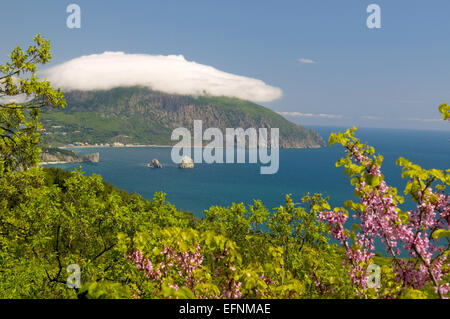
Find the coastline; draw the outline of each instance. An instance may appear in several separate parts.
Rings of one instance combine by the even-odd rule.
[[[123,145],[119,146],[99,145],[95,145],[71,146],[67,146],[57,147],[60,149],[75,149],[94,148],[140,148],[145,147],[162,148],[166,148],[173,147],[173,145],[163,145],[143,144],[137,144],[135,145]]]
[[[56,162],[40,162],[39,165],[40,166],[56,164],[69,164],[74,163],[76,162],[62,161],[58,161]]]
[[[143,147],[150,148],[171,148],[175,146],[176,145],[161,145],[145,144],[139,145],[134,145],[111,146],[105,145],[92,145],[74,146],[64,146],[58,147],[56,148],[63,149],[75,149],[96,148],[145,148]],[[315,146],[311,147],[294,147],[290,148],[284,147],[279,147],[279,149],[315,149],[326,148],[324,147],[318,146]],[[207,145],[200,148],[205,149],[210,149],[214,148],[223,149],[227,149],[227,147],[220,146],[216,146],[212,147]],[[177,147],[190,147],[194,149],[198,147],[188,146],[190,145],[182,146],[183,145]],[[244,147],[244,149],[253,149],[257,150],[258,148],[259,147],[254,148]]]

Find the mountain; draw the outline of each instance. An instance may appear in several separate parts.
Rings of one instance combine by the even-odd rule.
[[[209,127],[216,127],[225,132],[225,128],[264,128],[280,128],[280,148],[318,148],[326,145],[324,141],[319,134],[312,130],[308,130],[287,120],[272,110],[248,101],[228,97],[192,96],[169,94],[140,87],[122,87],[109,90],[87,91],[74,91],[66,92],[65,96],[68,106],[62,110],[46,110],[41,116],[45,130],[43,134],[43,142],[47,145],[55,146],[65,144],[79,142],[92,144],[97,143],[111,143],[172,145],[178,142],[170,140],[173,129],[180,127],[186,127],[192,131],[193,120],[203,120],[203,130]]]

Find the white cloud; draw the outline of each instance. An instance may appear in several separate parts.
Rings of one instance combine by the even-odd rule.
[[[424,101],[420,100],[401,100],[400,103],[403,104],[424,104]]]
[[[21,95],[9,96],[4,96],[0,97],[0,104],[7,104],[14,103],[19,104],[27,102],[32,99],[33,99],[33,96],[27,96],[24,94],[19,94]]]
[[[291,112],[277,112],[280,114],[284,116],[299,117],[318,118],[340,119],[344,117],[343,116],[339,114],[334,114],[320,113],[314,114],[316,113],[309,113]]]
[[[268,102],[279,98],[283,95],[281,89],[268,85],[260,80],[224,72],[213,67],[186,60],[182,55],[167,55],[127,54],[123,52],[105,52],[101,54],[96,54],[79,57],[46,70],[42,73],[52,84],[65,90],[84,90],[107,89],[123,86],[133,86],[137,85],[149,87],[155,90],[176,94],[197,95],[208,94],[216,96],[227,96],[240,98],[256,102]]]
[[[28,96],[25,94],[18,94],[16,95],[10,96],[8,95],[0,96],[0,104],[8,104],[15,103],[19,104],[24,103],[34,98],[34,96]],[[18,77],[12,76],[11,78],[14,84],[19,84],[19,79]],[[0,88],[4,90],[5,88],[4,84],[6,80],[7,79],[4,79],[0,80]]]
[[[313,60],[305,58],[301,58],[297,60],[301,63],[308,64],[313,64],[317,63]]]
[[[444,122],[442,118],[408,118],[407,120],[411,121],[428,122]]]
[[[366,115],[365,116],[361,116],[362,119],[371,120],[381,120],[382,118],[378,116]]]

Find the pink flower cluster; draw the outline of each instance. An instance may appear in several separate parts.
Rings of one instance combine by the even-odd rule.
[[[396,280],[416,289],[422,288],[431,283],[442,298],[449,292],[449,283],[441,283],[444,274],[442,270],[444,264],[448,263],[448,259],[443,253],[445,249],[439,242],[431,237],[432,232],[438,229],[448,229],[450,214],[450,196],[438,193],[434,194],[431,187],[413,194],[418,203],[416,209],[406,213],[408,222],[402,221],[397,203],[394,198],[392,190],[382,178],[380,167],[361,152],[356,146],[346,149],[354,160],[364,165],[367,173],[381,179],[377,187],[367,187],[363,179],[355,188],[360,195],[360,200],[366,209],[354,217],[360,217],[360,230],[356,235],[356,241],[352,247],[349,243],[349,236],[345,234],[344,227],[347,217],[341,212],[323,212],[319,215],[319,219],[328,223],[331,228],[331,235],[340,241],[342,245],[346,248],[347,262],[351,264],[350,274],[353,283],[358,284],[360,288],[365,289],[367,282],[367,262],[373,257],[374,245],[374,239],[379,238],[395,261],[393,270],[396,274]],[[398,258],[400,254],[400,246],[416,259],[407,261]],[[432,200],[433,196],[438,197],[437,201]]]
[[[227,284],[225,289],[223,291],[223,296],[227,299],[237,299],[242,298],[242,294],[240,290],[240,288],[242,284],[241,282],[237,282],[234,280],[230,280]]]
[[[220,265],[215,268],[214,275],[217,277],[225,277],[224,282],[219,286],[222,292],[222,296],[227,299],[237,299],[242,298],[242,293],[240,290],[242,283],[229,278],[234,278],[228,275],[229,273],[233,274],[237,270],[236,267],[227,260],[227,256],[229,256],[230,252],[229,248],[225,248],[223,252],[212,254],[212,260],[216,263]]]
[[[327,222],[330,226],[330,231],[332,236],[343,244],[347,242],[348,238],[344,231],[344,225],[347,219],[346,215],[339,211],[338,212],[332,211],[326,211],[320,213],[318,217],[319,220]]]
[[[202,266],[204,258],[201,252],[200,245],[196,244],[194,253],[190,250],[181,252],[171,247],[167,247],[162,250],[159,257],[162,261],[155,265],[147,258],[143,254],[140,250],[136,250],[127,256],[128,260],[136,265],[137,269],[144,272],[146,276],[154,281],[159,281],[171,271],[176,271],[185,286],[191,289],[198,298],[206,298],[206,296],[197,295],[195,291],[195,286],[200,281],[194,277],[194,272]],[[240,290],[242,283],[238,282],[233,279],[226,279],[221,286],[222,294],[224,298],[242,298],[242,293]],[[229,250],[225,248],[225,251],[217,255],[213,254],[212,259],[217,262],[223,262],[228,263],[224,260],[229,254]],[[236,271],[235,266],[216,267],[215,273],[216,277],[223,275],[225,268],[232,272]],[[179,290],[179,285],[173,283],[168,286],[177,291]]]
[[[143,253],[139,250],[136,250],[127,257],[128,261],[129,261],[135,264],[137,269],[141,271],[144,271],[147,278],[150,278],[155,281],[160,279],[162,275],[161,270],[158,268],[154,269],[153,265],[149,258],[144,257]]]
[[[331,235],[341,243],[346,250],[346,256],[347,258],[344,262],[345,265],[350,264],[350,272],[349,272],[352,283],[364,289],[366,288],[368,279],[367,267],[368,261],[372,258],[374,254],[368,251],[367,246],[373,249],[373,243],[368,237],[363,234],[358,234],[357,237],[356,246],[351,246],[349,242],[349,236],[346,232],[344,227],[347,217],[342,211],[326,211],[320,213],[318,217],[319,220],[326,222],[330,225],[330,229]]]
[[[203,256],[200,252],[200,245],[196,245],[194,253],[190,250],[183,252],[179,252],[170,247],[167,247],[160,252],[163,261],[159,262],[156,266],[153,265],[149,258],[144,257],[140,250],[136,250],[127,257],[128,260],[136,265],[137,269],[145,272],[146,277],[156,281],[160,280],[163,276],[167,274],[170,269],[175,269],[180,277],[183,278],[186,286],[193,288],[195,281],[193,274],[202,264],[203,260]],[[178,290],[178,285],[172,284],[173,289]]]
[[[178,252],[175,249],[168,247],[162,250],[161,253],[166,258],[166,263],[160,263],[162,268],[175,267],[179,276],[185,280],[185,285],[190,288],[194,288],[195,280],[193,274],[197,269],[201,267],[204,258],[200,251],[200,245],[196,244],[194,252],[190,251]]]

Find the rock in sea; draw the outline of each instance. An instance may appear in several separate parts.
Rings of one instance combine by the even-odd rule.
[[[194,168],[194,163],[192,159],[188,156],[183,156],[179,165],[180,168]]]
[[[158,159],[153,159],[152,162],[147,164],[147,167],[152,168],[161,168],[163,167],[161,163],[160,163]]]
[[[82,161],[85,162],[98,163],[99,161],[100,155],[97,151],[97,153],[87,154],[86,155],[82,157]]]

